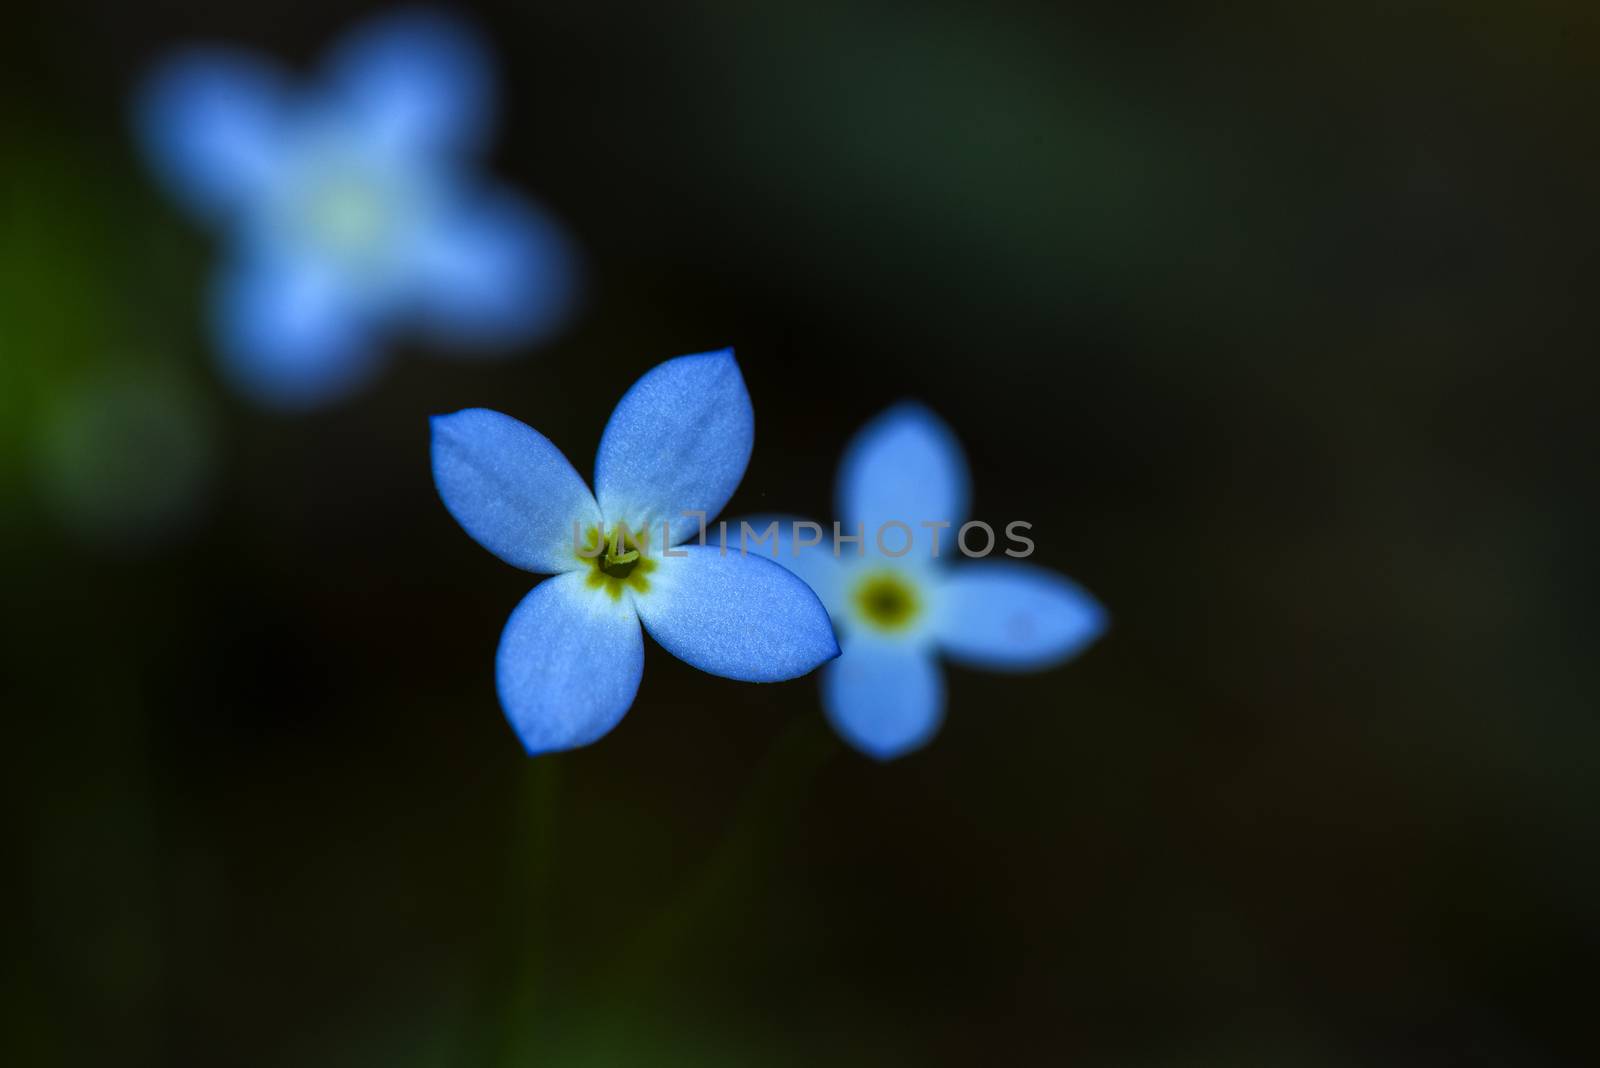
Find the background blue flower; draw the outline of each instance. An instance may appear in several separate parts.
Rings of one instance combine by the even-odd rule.
[[[995,545],[996,558],[963,559],[957,545],[958,532],[968,517],[969,475],[958,441],[943,422],[920,405],[904,403],[879,416],[859,431],[847,449],[838,475],[837,506],[842,534],[864,533],[862,544],[842,543],[836,553],[831,526],[814,545],[809,532],[796,539],[795,519],[785,516],[745,520],[759,533],[778,523],[775,558],[814,587],[842,632],[842,656],[824,669],[821,689],[826,713],[840,735],[861,751],[880,759],[892,759],[925,744],[937,732],[945,711],[945,686],[937,661],[941,654],[962,663],[998,671],[1032,671],[1066,661],[1096,639],[1105,627],[1105,612],[1090,595],[1056,572],[1001,555],[1004,541]],[[939,529],[924,527],[923,522],[948,525]]]
[[[151,170],[192,216],[224,231],[229,246],[211,298],[211,326],[225,373],[241,389],[270,406],[307,407],[346,395],[371,378],[392,332],[407,328],[449,351],[501,351],[541,339],[562,323],[574,301],[574,253],[558,226],[533,204],[474,176],[472,158],[486,146],[493,123],[494,88],[488,55],[476,35],[452,16],[414,10],[367,23],[335,46],[316,85],[297,88],[278,69],[249,55],[218,48],[193,49],[169,59],[150,75],[135,101],[136,130]]]
[[[556,447],[534,429],[495,411],[472,409],[433,419],[432,460],[436,486],[448,510],[474,539],[509,564],[556,576],[535,587],[513,612],[501,638],[496,667],[497,688],[507,716],[530,755],[585,745],[606,734],[631,706],[643,672],[642,626],[673,655],[711,674],[756,683],[801,676],[840,653],[826,613],[814,592],[788,571],[760,558],[726,554],[704,543],[666,551],[700,532],[687,510],[715,517],[738,486],[753,446],[753,415],[748,394],[731,350],[670,359],[644,375],[619,402],[607,425],[596,460],[594,495]]]

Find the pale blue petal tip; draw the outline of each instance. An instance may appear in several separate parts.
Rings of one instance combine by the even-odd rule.
[[[653,638],[673,655],[710,674],[751,682],[776,682],[800,677],[841,654],[828,614],[814,592],[793,573],[766,559],[734,553],[723,555],[716,546],[684,546],[685,557],[661,559],[649,593],[637,599],[638,615]]]
[[[896,759],[926,745],[941,727],[945,705],[945,691],[942,673],[936,660],[928,651],[859,639],[852,640],[845,654],[822,671],[823,706],[831,724],[844,740],[859,751],[881,762]]]
[[[955,564],[943,590],[944,607],[937,634],[941,647],[955,660],[992,670],[1021,672],[1050,668],[1073,658],[1099,638],[1109,626],[1107,613],[1097,600],[1072,581],[1054,571],[1019,561],[983,560]]]
[[[196,48],[167,60],[147,77],[134,97],[133,124],[138,144],[157,179],[181,205],[203,218],[234,212],[265,189],[283,158],[289,96],[275,69],[249,55],[220,48]]]
[[[548,339],[570,320],[578,303],[580,267],[577,247],[561,225],[533,205],[501,193],[473,198],[419,243],[415,310],[422,329],[437,341],[467,355],[506,350]]]
[[[377,366],[379,351],[371,324],[346,297],[335,279],[301,265],[266,262],[238,264],[223,271],[212,296],[212,319],[223,370],[235,387],[265,406],[288,410],[309,409],[348,395],[368,382]]]
[[[670,359],[646,372],[620,399],[604,431],[596,459],[594,490],[608,522],[646,523],[654,530],[666,521],[673,545],[698,533],[699,521],[684,512],[699,511],[710,522],[722,509],[741,481],[754,444],[754,415],[749,395],[731,348]]]
[[[805,527],[803,541],[795,536],[802,524],[810,522],[790,515],[768,514],[727,520],[727,551],[740,551],[774,561],[797,575],[815,592],[831,616],[839,617],[845,606],[845,561],[833,553],[831,527],[821,524],[811,524],[817,528]],[[774,538],[762,537],[774,524],[777,530]],[[747,537],[745,531],[746,524],[751,529]]]
[[[381,17],[357,28],[335,47],[328,64],[335,90],[375,142],[398,153],[480,149],[492,132],[495,89],[490,53],[482,37],[461,19],[437,9],[417,8]]]
[[[573,749],[593,743],[613,729],[633,704],[643,673],[643,641],[638,619],[628,605],[594,597],[582,574],[570,573],[548,579],[534,588],[514,610],[503,632],[496,658],[496,689],[508,720],[529,756]]]
[[[470,409],[430,419],[430,455],[436,488],[449,513],[475,541],[509,564],[538,574],[577,570],[574,541],[599,521],[599,513],[587,486],[558,448],[541,434],[512,417],[487,409]]]
[[[842,521],[851,528],[860,523],[870,535],[885,523],[898,522],[911,527],[918,556],[931,552],[933,533],[921,524],[946,522],[956,529],[966,520],[970,497],[970,478],[964,452],[952,430],[928,408],[916,401],[902,401],[868,422],[851,440],[841,461],[836,488],[836,511]]]

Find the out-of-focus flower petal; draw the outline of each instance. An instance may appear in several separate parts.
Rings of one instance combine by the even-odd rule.
[[[1072,657],[1097,638],[1106,626],[1106,614],[1097,601],[1073,582],[1045,568],[1013,561],[965,561],[951,568],[941,592],[942,601],[937,623],[937,639],[942,649],[954,659],[994,670],[1032,670],[1050,666]]]
[[[392,157],[418,156],[440,151],[473,151],[483,146],[493,126],[494,89],[491,60],[481,38],[459,20],[441,11],[414,10],[372,21],[356,29],[334,49],[328,65],[333,89],[349,117],[349,127],[370,149]]]
[[[791,572],[763,558],[723,553],[709,545],[684,547],[685,558],[657,557],[658,566],[648,577],[650,589],[635,596],[638,613],[650,635],[676,657],[711,674],[746,681],[771,683],[804,675],[839,653],[827,612],[811,589]]]
[[[919,404],[906,402],[889,409],[862,428],[848,446],[839,471],[836,508],[846,533],[854,533],[858,524],[864,525],[866,553],[875,553],[877,532],[889,522],[905,523],[915,540],[908,558],[929,559],[936,532],[941,558],[957,555],[956,534],[966,517],[969,499],[969,479],[963,452],[953,433],[937,416]],[[897,554],[908,538],[905,531],[893,527],[883,531],[884,547]],[[949,528],[936,531],[920,525],[925,522],[950,524]]]
[[[847,564],[843,557],[834,555],[831,525],[815,524],[821,531],[801,526],[798,540],[809,543],[820,538],[815,544],[805,544],[797,549],[796,526],[808,521],[785,515],[764,515],[727,520],[727,546],[730,553],[740,552],[744,523],[752,531],[742,540],[746,554],[772,559],[797,575],[812,588],[832,616],[837,617],[841,610]],[[776,540],[764,537],[773,523],[777,525]]]
[[[496,661],[497,688],[506,716],[530,755],[585,746],[609,732],[632,705],[643,672],[643,643],[637,614],[625,598],[615,599],[586,585],[586,575],[571,572],[551,578],[537,585],[514,610],[502,634]]]
[[[698,533],[698,519],[682,515],[685,510],[703,511],[708,520],[720,512],[740,482],[753,446],[754,417],[749,396],[731,349],[669,359],[646,373],[627,391],[611,415],[598,450],[595,473],[595,494],[608,523],[627,522],[632,530],[646,525],[659,536],[662,521],[670,522],[671,540],[676,544]]]
[[[137,138],[152,170],[174,198],[201,217],[214,218],[253,205],[271,188],[282,172],[290,136],[291,104],[289,92],[277,71],[251,57],[221,49],[203,49],[182,54],[161,65],[147,80],[136,97],[134,121]]]
[[[944,685],[940,668],[931,652],[903,643],[883,641],[862,635],[848,635],[840,658],[823,668],[821,683],[825,712],[838,733],[857,750],[882,761],[896,758],[925,744],[935,735],[942,721],[944,706]]]
[[[512,417],[487,409],[468,409],[450,415],[433,417],[431,453],[435,484],[448,511],[475,540],[504,561],[529,571],[545,573],[572,571],[585,564],[577,557],[573,530],[576,523],[580,543],[599,522],[599,511],[588,488],[559,449],[538,432]]]
[[[413,252],[413,310],[428,333],[445,346],[503,350],[543,339],[564,323],[572,307],[577,289],[577,263],[573,244],[559,225],[533,206],[508,195],[484,195],[454,206],[418,237]]]
[[[379,354],[369,317],[341,274],[310,259],[256,255],[225,269],[214,294],[213,315],[224,371],[239,389],[266,405],[287,409],[304,409],[345,396],[367,382],[377,367]]]

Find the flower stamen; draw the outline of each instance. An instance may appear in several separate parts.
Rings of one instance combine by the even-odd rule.
[[[575,547],[577,558],[592,567],[586,584],[592,588],[603,589],[614,599],[620,599],[624,587],[630,587],[638,593],[646,593],[651,587],[647,577],[658,564],[645,553],[646,545],[625,523],[619,523],[607,534],[598,526],[589,528],[585,547]]]
[[[599,559],[598,567],[607,574],[620,579],[628,577],[642,557],[638,548],[626,548],[629,543],[637,545],[627,528],[626,524],[620,524],[611,532],[606,549]]]

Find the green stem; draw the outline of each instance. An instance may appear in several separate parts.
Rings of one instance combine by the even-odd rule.
[[[497,1045],[484,1063],[520,1066],[529,1063],[524,1045],[542,1029],[534,1021],[552,1019],[545,1003],[548,962],[545,949],[552,910],[549,906],[553,870],[560,760],[548,757],[530,762],[518,785],[503,899],[499,906],[503,922],[495,928],[508,936],[503,974],[507,991],[498,1027],[489,1030]]]
[[[762,853],[781,837],[773,831],[787,822],[789,815],[802,806],[814,776],[840,751],[837,742],[810,717],[798,717],[775,741],[752,775],[727,832],[667,903],[643,924],[608,967],[602,967],[589,984],[591,1006],[640,1006],[663,985],[674,962],[695,937],[715,927],[716,921],[759,892]],[[603,1018],[596,1032],[586,1036],[600,1045],[620,1034]]]

